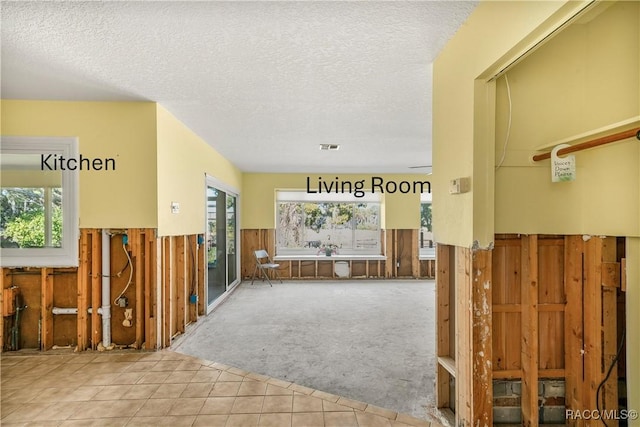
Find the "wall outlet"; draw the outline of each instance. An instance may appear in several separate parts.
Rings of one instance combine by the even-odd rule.
[[[178,202],[171,202],[171,213],[174,214],[178,214],[180,211],[180,206]]]

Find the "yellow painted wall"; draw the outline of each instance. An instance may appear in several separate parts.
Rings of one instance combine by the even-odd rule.
[[[626,311],[627,319],[626,323],[628,331],[633,331],[636,325],[640,324],[640,238],[626,238],[627,274],[627,296],[626,300],[627,306]],[[627,394],[628,406],[637,410],[640,405],[640,364],[635,356],[640,353],[640,334],[627,334]],[[640,426],[640,419],[629,421],[629,426],[634,427]],[[640,181],[637,190],[638,196],[640,199]],[[640,46],[640,31],[638,34],[638,42]],[[638,91],[638,99],[640,99],[640,85]],[[637,159],[640,164],[640,152]],[[636,359],[635,363],[629,362]]]
[[[582,1],[569,2],[561,1],[482,1],[464,24],[447,44],[434,63],[433,82],[433,140],[434,202],[434,228],[437,242],[470,248],[476,240],[484,248],[493,241],[494,229],[493,219],[494,189],[493,174],[494,164],[493,97],[491,89],[478,84],[477,79],[483,84],[499,71],[586,3]],[[449,195],[449,181],[460,177],[471,177],[472,191],[465,194]]]
[[[89,158],[116,158],[116,171],[81,171],[79,177],[80,227],[93,228],[149,227],[154,229],[157,225],[156,176],[156,148],[155,104],[148,102],[82,102],[1,100],[1,133],[7,136],[67,136],[78,137],[80,153]]]
[[[572,25],[508,72],[512,104],[511,132],[504,164],[496,173],[496,194],[495,225],[497,233],[592,234],[618,236],[640,236],[640,198],[638,192],[640,181],[640,144],[633,138],[607,146],[576,153],[577,181],[561,183],[551,183],[549,159],[532,165],[528,160],[539,146],[636,117],[636,126],[640,128],[640,6],[640,2],[618,2],[606,8],[596,15]],[[496,133],[500,139],[505,137],[509,113],[505,77],[498,80]],[[501,157],[502,141],[496,142],[496,159]]]
[[[370,192],[371,175],[331,174],[279,174],[245,173],[243,177],[243,190],[241,224],[242,229],[268,229],[275,228],[275,202],[276,190],[296,190],[307,191],[307,176],[310,180],[310,184],[317,190],[319,176],[325,181],[335,180],[336,176],[342,181],[352,181],[365,180],[365,188]],[[384,194],[383,198],[382,227],[389,229],[416,229],[420,227],[420,193],[413,193],[401,194],[396,192],[395,194]],[[413,182],[432,181],[432,175],[420,174],[397,175],[393,174],[380,174],[384,181],[398,183],[402,181]]]
[[[626,238],[627,273],[626,312],[626,342],[627,346],[626,351],[627,377],[627,408],[637,410],[640,406],[640,364],[637,356],[640,352],[640,334],[637,333],[637,327],[640,323],[640,238]],[[629,420],[629,426],[635,427],[640,426],[640,419]]]
[[[178,120],[162,106],[157,105],[157,155],[158,173],[157,188],[158,234],[164,236],[203,233],[205,229],[205,173],[240,192],[242,188],[242,172],[238,169]],[[171,202],[179,202],[180,212],[176,214],[171,213]],[[240,197],[241,203],[245,196],[241,192]]]
[[[640,143],[634,138],[597,148],[575,153],[577,165],[576,182],[551,183],[549,160],[534,164],[529,160],[537,148],[576,135],[607,127],[619,122],[629,122],[625,127],[640,127],[640,2],[604,2],[507,72],[511,94],[512,112],[511,131],[504,163],[495,175],[495,229],[497,233],[589,234],[627,237],[628,288],[626,296],[627,306],[627,408],[637,410],[640,406],[640,362],[632,356],[640,351],[640,341],[634,331],[640,319],[640,214]],[[500,158],[508,121],[508,103],[506,80],[503,76],[497,81],[496,107],[496,159]],[[639,426],[640,420],[630,420],[629,425]]]
[[[469,247],[476,240],[484,247],[496,232],[580,234],[584,233],[638,236],[640,224],[640,153],[637,142],[625,142],[578,154],[578,182],[551,185],[549,165],[530,165],[531,148],[639,115],[640,86],[638,16],[638,2],[599,2],[588,15],[592,22],[568,27],[508,71],[512,92],[513,111],[511,136],[504,164],[494,175],[494,164],[499,160],[506,130],[506,98],[504,77],[493,83],[484,83],[535,42],[587,3],[583,1],[569,2],[502,2],[484,1],[447,45],[434,64],[433,129],[434,187],[434,228],[437,242]],[[627,331],[634,331],[640,309],[640,244],[637,237],[627,238],[629,288],[627,294]],[[640,409],[640,368],[636,359],[628,357],[628,409]],[[473,177],[472,193],[460,195],[448,195],[448,180],[461,176]],[[628,355],[640,351],[638,336],[627,335]],[[492,93],[485,85],[495,84],[498,93]],[[492,104],[497,107],[492,121]],[[495,203],[494,212],[486,203]],[[630,425],[640,425],[636,419]]]

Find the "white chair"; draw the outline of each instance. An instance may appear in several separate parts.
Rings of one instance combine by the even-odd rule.
[[[266,250],[258,250],[253,252],[256,260],[256,264],[253,275],[251,284],[253,285],[256,275],[259,269],[261,274],[268,282],[272,286],[268,273],[269,270],[274,271],[276,277],[282,282],[278,272],[280,265],[272,261]]]

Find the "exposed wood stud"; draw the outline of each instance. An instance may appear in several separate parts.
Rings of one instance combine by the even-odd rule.
[[[172,297],[172,252],[171,237],[162,237],[162,270],[163,274],[162,281],[162,299],[163,303],[162,308],[163,312],[162,317],[162,339],[163,347],[168,347],[171,341],[172,331],[171,327],[172,321],[172,303],[171,305]]]
[[[619,288],[621,283],[620,270],[620,263],[615,261],[615,250],[613,256],[614,261],[604,262],[602,264],[602,285],[606,287],[612,287]]]
[[[471,256],[469,248],[455,246],[455,293],[456,297],[455,318],[455,332],[456,352],[455,356],[456,372],[456,396],[455,407],[459,425],[469,426],[473,425],[473,384],[472,359],[473,355],[472,338],[471,276]]]
[[[156,235],[154,230],[149,229],[149,234],[148,238],[149,244],[149,257],[152,263],[151,269],[150,288],[151,301],[150,302],[150,310],[151,316],[149,322],[149,339],[147,343],[147,348],[152,349],[156,349],[161,347],[162,340],[161,336],[162,326],[162,282],[162,273],[161,269],[162,265],[162,242]]]
[[[154,318],[153,313],[151,310],[151,304],[152,294],[151,290],[153,265],[154,259],[152,255],[153,239],[153,230],[149,229],[145,229],[142,234],[140,243],[144,250],[144,260],[143,264],[144,272],[144,277],[142,286],[143,290],[143,296],[144,300],[143,309],[144,320],[143,324],[144,330],[144,345],[146,349],[153,349],[153,339],[151,335],[151,329]]]
[[[391,260],[391,262],[388,262],[389,266],[388,273],[386,277],[389,278],[398,276],[398,265],[399,261],[398,252],[398,231],[399,230],[395,229],[391,231],[391,239],[389,239],[391,246],[391,257],[386,259]]]
[[[470,280],[472,303],[471,311],[472,319],[472,370],[473,374],[472,389],[472,422],[474,426],[493,426],[492,398],[493,394],[492,369],[492,315],[491,311],[492,301],[491,283],[492,279],[492,250],[477,250],[472,252],[472,274]]]
[[[41,284],[42,288],[41,295],[42,300],[41,305],[41,315],[42,323],[41,336],[42,350],[48,350],[52,348],[53,344],[53,301],[53,268],[41,268]]]
[[[620,264],[616,262],[616,243],[615,238],[603,238],[602,253],[602,307],[603,313],[602,320],[603,368],[600,375],[603,381],[609,367],[615,360],[618,347],[617,316],[617,290],[620,286]],[[608,379],[600,391],[600,408],[605,411],[618,410],[618,376],[617,369],[612,369]],[[618,420],[607,420],[607,424],[613,427],[619,424]]]
[[[186,326],[187,305],[188,301],[185,297],[187,292],[187,277],[186,270],[187,266],[186,259],[186,253],[185,236],[178,236],[174,238],[176,243],[175,249],[176,265],[175,289],[176,321],[174,333],[184,333]]]
[[[582,403],[583,389],[582,383],[584,379],[583,372],[583,264],[583,241],[581,236],[566,236],[564,254],[565,261],[564,280],[565,292],[567,301],[564,320],[565,326],[565,404],[568,409],[575,411],[585,409]],[[570,425],[576,425],[576,420],[571,420],[566,421]]]
[[[596,408],[596,389],[602,377],[602,306],[601,278],[602,239],[598,237],[592,237],[585,243],[585,275],[584,298],[584,339],[585,363],[584,370],[585,380],[583,386],[583,403],[586,408]]]
[[[522,327],[522,412],[523,426],[538,426],[538,361],[539,354],[538,315],[538,256],[538,235],[522,236],[522,282],[521,289],[522,319],[521,323]]]
[[[77,274],[77,306],[78,310],[77,317],[77,341],[78,351],[83,351],[88,348],[89,336],[88,320],[89,294],[89,280],[91,255],[90,250],[90,236],[87,230],[83,229],[80,234],[79,263]]]
[[[102,234],[100,229],[91,229],[89,232],[91,236],[91,304],[92,308],[91,319],[91,345],[93,350],[97,349],[98,344],[102,338],[102,324],[100,315],[98,310],[101,306],[101,294],[102,272],[101,262],[102,254],[101,242],[102,238]]]
[[[411,241],[411,263],[412,277],[416,278],[421,276],[420,271],[421,266],[419,256],[419,229],[409,229]]]
[[[436,274],[436,339],[437,347],[436,354],[440,362],[441,357],[445,357],[452,362],[453,366],[452,370],[446,368],[439,362],[437,373],[436,386],[436,403],[438,408],[447,408],[451,407],[450,396],[450,379],[452,375],[455,376],[455,361],[450,353],[450,284],[451,278],[449,266],[450,260],[449,254],[452,247],[442,244],[437,246],[437,254],[438,266]]]
[[[522,369],[516,370],[511,370],[493,371],[493,379],[522,379]],[[566,373],[564,369],[540,369],[538,372],[538,378],[544,378],[549,379],[554,378],[561,379],[565,377]]]
[[[144,257],[142,237],[140,229],[130,229],[130,245],[133,256],[133,265],[135,277],[134,281],[136,301],[135,302],[135,344],[136,348],[141,348],[144,340],[144,328],[145,324],[144,315],[144,278]]]
[[[197,284],[198,280],[198,276],[199,260],[197,255],[198,251],[197,242],[197,235],[190,235],[187,242],[189,255],[187,259],[188,261],[188,273],[187,277],[188,285],[188,312],[189,314],[188,319],[189,323],[197,321],[198,314],[197,313],[197,304],[193,304],[191,301],[191,294],[198,296],[198,288]]]
[[[622,258],[621,261],[621,274],[620,272],[621,278],[621,283],[620,287],[622,292],[626,292],[627,288],[627,272],[626,274],[627,269],[627,265],[626,258]]]
[[[383,246],[386,259],[384,263],[384,276],[382,277],[388,278],[393,277],[393,266],[394,262],[391,261],[395,259],[395,255],[393,250],[394,246],[393,241],[393,230],[384,230],[383,234],[384,238],[383,237],[384,246]]]

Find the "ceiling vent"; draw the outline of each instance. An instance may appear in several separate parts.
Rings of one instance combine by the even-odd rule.
[[[333,151],[339,150],[340,146],[341,145],[335,144],[320,144],[320,150],[324,150]]]

